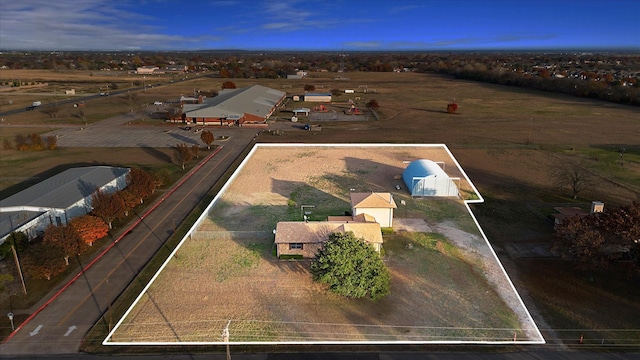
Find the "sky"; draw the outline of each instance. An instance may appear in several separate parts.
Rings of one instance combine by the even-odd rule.
[[[0,0],[0,49],[5,50],[204,50],[386,51],[507,50],[571,50],[575,49],[640,50],[640,0],[449,0],[131,0]]]

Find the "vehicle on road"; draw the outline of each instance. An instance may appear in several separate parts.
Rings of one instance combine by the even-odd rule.
[[[320,131],[322,130],[322,126],[318,124],[319,125],[311,124],[305,124],[303,128],[304,130],[311,131]]]

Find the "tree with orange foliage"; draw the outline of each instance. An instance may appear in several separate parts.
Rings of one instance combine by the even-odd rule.
[[[92,246],[95,241],[104,237],[108,234],[109,228],[105,221],[98,217],[86,214],[86,215],[74,218],[70,221],[70,225],[75,229],[81,240],[90,246]]]
[[[117,218],[119,214],[124,213],[124,204],[121,198],[114,194],[106,193],[99,189],[97,189],[92,195],[92,200],[91,204],[92,208],[92,214],[101,218],[108,224],[110,230],[112,227],[112,222]]]
[[[207,149],[210,149],[211,144],[214,142],[215,138],[214,139],[214,134],[210,131],[208,130],[204,130],[206,131],[203,131],[200,137],[203,142],[207,145]]]
[[[127,181],[128,185],[126,189],[138,197],[141,203],[148,197],[154,193],[156,186],[156,182],[153,176],[148,172],[142,169],[138,168],[132,168],[127,176]]]
[[[222,89],[235,89],[237,88],[235,83],[230,81],[227,81],[222,84]]]
[[[69,265],[69,259],[71,256],[78,255],[85,251],[87,246],[81,239],[80,237],[73,227],[69,225],[51,225],[45,229],[43,237],[43,242],[53,247],[59,248],[62,251],[66,265]]]
[[[49,280],[53,277],[63,272],[66,268],[61,249],[49,245],[42,242],[37,242],[29,245],[29,251],[24,253],[22,264],[26,272],[33,277],[37,279],[44,279]]]
[[[140,198],[127,189],[124,189],[124,190],[117,192],[116,195],[119,196],[122,201],[124,205],[123,217],[129,216],[128,215],[129,211],[135,208],[135,206],[139,204],[140,202]]]
[[[455,103],[451,103],[447,105],[447,112],[451,114],[453,114],[457,111],[458,105]]]
[[[46,138],[46,145],[47,149],[52,150],[53,150],[57,149],[57,140],[56,136],[51,135]]]

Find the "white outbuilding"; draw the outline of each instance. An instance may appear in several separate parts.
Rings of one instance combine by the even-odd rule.
[[[456,182],[460,178],[450,178],[439,164],[433,161],[424,159],[420,159],[410,163],[402,174],[403,181],[409,190],[412,196],[435,196],[450,197],[459,196],[458,188]]]

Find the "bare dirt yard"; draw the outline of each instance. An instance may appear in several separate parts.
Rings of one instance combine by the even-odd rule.
[[[278,147],[259,148],[228,185],[191,239],[187,239],[116,330],[110,341],[144,343],[173,342],[205,343],[219,342],[222,330],[230,319],[231,342],[440,342],[453,341],[472,342],[495,341],[542,341],[539,332],[460,199],[412,199],[406,191],[394,189],[395,175],[400,174],[408,161],[424,158],[447,162],[447,171],[463,175],[443,148],[417,147]],[[273,230],[277,221],[301,220],[300,204],[313,204],[311,220],[323,220],[328,215],[339,215],[350,209],[348,194],[352,191],[391,191],[397,203],[404,199],[407,207],[396,209],[395,218],[407,221],[392,234],[385,236],[385,262],[392,274],[391,295],[377,302],[366,300],[348,300],[328,292],[324,286],[312,282],[307,261],[280,261],[272,254]]]

